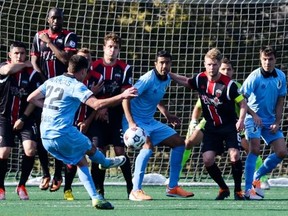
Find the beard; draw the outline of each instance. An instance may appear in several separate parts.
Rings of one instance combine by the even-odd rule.
[[[50,26],[51,30],[54,32],[61,32],[62,28],[63,27],[59,25],[55,26],[51,25],[53,26]]]

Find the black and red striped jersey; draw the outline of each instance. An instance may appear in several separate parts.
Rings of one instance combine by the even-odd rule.
[[[42,80],[40,74],[31,67],[29,67],[22,70],[14,74],[5,76],[0,76],[0,81],[1,99],[0,106],[1,114],[7,117],[11,117],[11,123],[14,124],[17,119],[23,114],[28,104],[27,99],[28,95],[36,89],[42,84]],[[5,65],[10,62],[5,62],[0,65],[0,67]]]
[[[33,40],[33,44],[31,50],[31,56],[37,56],[39,60],[39,64],[40,68],[46,77],[49,78],[61,75],[65,72],[67,72],[67,65],[63,64],[60,60],[58,60],[52,50],[48,47],[46,43],[41,40],[40,41],[39,35],[43,33],[47,33],[52,40],[53,44],[55,44],[60,50],[77,52],[77,47],[78,39],[76,34],[67,30],[63,30],[59,33],[52,34],[49,30],[50,29],[46,29],[36,33]]]
[[[201,72],[189,80],[189,83],[192,89],[197,90],[199,94],[199,98],[201,99],[201,103],[204,117],[206,121],[205,129],[207,128],[216,127],[224,124],[226,125],[232,123],[237,123],[237,115],[235,111],[235,101],[237,97],[241,96],[238,91],[238,88],[235,82],[228,77],[222,74],[218,80],[214,81],[209,81],[207,76],[205,72]]]
[[[117,59],[116,63],[115,64],[111,66],[105,65],[102,58],[97,60],[92,63],[92,70],[93,70],[101,74],[102,74],[104,82],[104,87],[102,91],[96,96],[99,98],[107,98],[112,97],[121,93],[121,89],[126,89],[132,86],[132,67],[124,62],[124,61]]]

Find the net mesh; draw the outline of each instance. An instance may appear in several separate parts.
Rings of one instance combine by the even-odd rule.
[[[134,67],[134,76],[135,80],[151,68],[157,51],[161,49],[168,49],[173,55],[173,71],[183,75],[190,76],[203,70],[203,56],[211,47],[218,47],[224,55],[231,59],[235,68],[235,79],[241,83],[251,71],[259,66],[259,47],[269,44],[273,46],[278,50],[277,66],[287,73],[288,52],[287,21],[288,6],[285,0],[255,1],[204,0],[176,1],[113,1],[79,0],[69,1],[63,0],[53,1],[49,0],[39,1],[35,0],[19,1],[12,1],[0,0],[0,62],[6,61],[10,42],[17,39],[24,42],[31,48],[32,38],[36,32],[47,27],[46,16],[50,7],[64,8],[64,27],[76,33],[79,37],[79,47],[88,47],[92,52],[94,59],[103,55],[102,47],[104,35],[108,32],[114,31],[122,37],[123,43],[119,57]],[[190,114],[197,99],[197,94],[172,83],[164,99],[170,111],[182,119],[182,125],[175,129],[184,137],[187,131],[190,118]],[[181,177],[182,182],[204,182],[211,181],[204,169],[199,147],[195,147]],[[147,173],[153,172],[168,176],[169,149],[161,147],[156,147],[148,166]],[[22,151],[21,144],[18,148],[13,149],[9,162],[10,166],[8,176],[15,179],[19,176]],[[231,179],[231,172],[227,152],[216,160],[226,179]],[[270,177],[287,177],[287,158],[272,172]],[[112,179],[121,182],[123,178],[119,169],[113,169],[106,174]],[[287,132],[287,102],[285,102],[282,125],[286,138]],[[37,159],[32,174],[33,178],[41,176],[41,168]],[[127,150],[132,162],[132,169],[134,169],[134,161],[138,152]],[[262,155],[264,159],[270,151],[263,146]],[[156,112],[156,118],[164,122],[165,118]],[[246,155],[243,151],[241,159],[245,160]],[[51,158],[51,171],[53,171],[53,162]]]

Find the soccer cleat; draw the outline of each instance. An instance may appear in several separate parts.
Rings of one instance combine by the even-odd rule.
[[[40,189],[43,190],[47,190],[49,188],[50,178],[51,177],[43,177],[39,186]]]
[[[102,200],[96,199],[92,199],[92,206],[98,209],[109,210],[115,209],[114,208],[114,206],[109,202],[104,199]]]
[[[5,194],[5,190],[2,188],[0,188],[0,200],[5,200],[6,198]]]
[[[29,197],[26,189],[24,185],[20,185],[22,186],[17,186],[16,191],[21,201],[22,200],[29,200]]]
[[[263,198],[264,198],[264,190],[261,189],[261,184],[260,180],[254,180],[252,184],[257,195]]]
[[[110,164],[107,166],[105,166],[101,164],[99,164],[99,169],[103,170],[115,167],[122,166],[126,161],[126,157],[124,156],[117,156],[113,158],[107,158],[110,160]]]
[[[173,188],[172,189],[168,187],[166,187],[166,196],[173,197],[183,197],[181,198],[193,197],[194,195],[192,192],[188,192],[183,189],[179,186],[177,186]]]
[[[58,190],[59,190],[60,187],[62,183],[62,179],[59,180],[54,178],[52,181],[52,184],[50,188],[50,192],[54,192]]]
[[[246,200],[262,200],[263,198],[256,194],[255,190],[254,189],[254,188],[250,189],[244,193],[246,194],[244,195]]]
[[[246,200],[244,195],[242,191],[237,191],[239,192],[234,192],[234,199],[237,200]]]
[[[146,194],[145,193],[143,190],[138,190],[134,191],[132,190],[129,196],[129,200],[136,201],[141,201],[152,200],[152,197]]]
[[[219,192],[216,198],[214,199],[217,200],[224,200],[224,199],[229,197],[230,196],[230,192],[229,189],[222,189],[220,188]]]
[[[270,186],[267,180],[263,182],[261,182],[260,188],[263,190],[269,190],[270,188]]]
[[[64,193],[64,199],[68,201],[73,201],[74,199],[74,195],[73,197],[72,191],[70,188],[68,191],[67,189]]]

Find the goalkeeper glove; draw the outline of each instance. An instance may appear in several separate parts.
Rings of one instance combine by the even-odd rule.
[[[186,139],[188,139],[192,134],[195,130],[195,129],[198,124],[199,123],[195,120],[191,120],[189,125],[188,130],[186,135]]]

